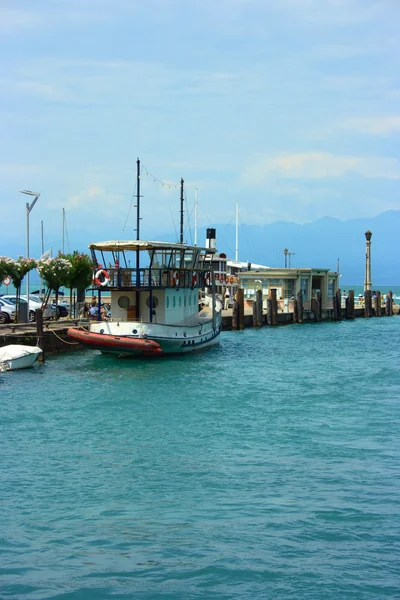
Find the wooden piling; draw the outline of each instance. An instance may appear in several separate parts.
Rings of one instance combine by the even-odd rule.
[[[241,288],[239,288],[236,293],[236,299],[238,303],[238,329],[243,331],[244,327],[244,290]]]
[[[387,293],[386,300],[386,315],[389,316],[393,316],[393,295],[392,291],[390,291]]]
[[[377,291],[375,296],[375,316],[380,317],[381,315],[381,295],[380,291]]]
[[[235,298],[233,302],[232,319],[232,330],[238,330],[239,328],[239,304]]]
[[[267,302],[267,323],[270,327],[272,324],[272,301],[270,297],[268,297]]]
[[[297,294],[297,307],[298,323],[303,323],[304,310],[303,303],[303,295],[301,289]]]
[[[256,293],[256,315],[257,327],[262,327],[263,325],[263,319],[262,308],[263,310],[262,303],[262,290],[257,290]]]
[[[278,324],[278,311],[276,289],[272,289],[270,290],[271,298],[271,325],[273,326],[277,326]]]
[[[293,302],[293,323],[298,323],[298,304],[296,298]]]
[[[37,337],[36,345],[40,347],[43,351],[43,312],[41,308],[35,310],[36,327]],[[40,362],[44,362],[44,356],[42,351],[41,359]]]
[[[355,319],[354,314],[354,290],[349,290],[348,295],[346,299],[346,319],[351,320]]]
[[[316,291],[315,304],[316,302],[315,309],[315,321],[317,322],[321,322],[322,318],[322,295],[320,291]]]
[[[337,320],[340,321],[342,321],[342,317],[341,298],[341,291],[337,289],[336,296],[337,310],[338,316]]]
[[[364,295],[364,316],[369,319],[372,315],[372,295],[371,290],[365,290]]]
[[[255,298],[252,305],[253,328],[254,327],[258,327],[257,315],[257,311],[256,300]]]

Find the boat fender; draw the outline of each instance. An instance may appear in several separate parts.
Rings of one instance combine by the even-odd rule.
[[[109,281],[110,281],[108,272],[104,269],[100,269],[96,272],[94,282],[97,286],[99,286],[103,287],[108,285]]]
[[[205,285],[209,287],[211,284],[211,276],[210,272],[207,272],[205,276],[205,277],[204,281]]]
[[[173,283],[174,287],[178,287],[179,285],[179,272],[177,271],[175,271],[173,275]]]

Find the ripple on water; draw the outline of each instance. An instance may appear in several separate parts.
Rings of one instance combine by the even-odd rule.
[[[106,598],[304,598],[398,598],[400,550],[399,485],[400,376],[396,361],[400,335],[400,320],[394,318],[223,333],[221,346],[200,354],[149,361],[119,360],[88,351],[49,359],[42,368],[0,375],[0,427],[2,524],[0,543],[0,597],[77,599]]]

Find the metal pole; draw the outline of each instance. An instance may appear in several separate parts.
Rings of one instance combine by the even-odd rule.
[[[198,191],[196,187],[195,196],[195,208],[194,217],[195,223],[194,228],[195,226],[194,239],[194,244],[196,247],[197,243],[197,231],[198,225],[197,220],[198,214]]]
[[[64,234],[65,214],[65,210],[63,207],[62,212],[62,247],[62,252],[64,255]]]
[[[240,202],[236,201],[236,243],[235,260],[238,261],[239,259],[239,203]]]
[[[371,275],[371,240],[372,234],[369,230],[365,233],[366,241],[366,267],[365,274],[364,291],[371,290],[372,286]]]
[[[29,220],[30,206],[28,201],[26,204],[26,255],[28,259],[29,257]],[[28,305],[28,310],[27,317],[29,322],[29,271],[26,275],[26,293]]]
[[[184,214],[183,208],[184,196],[183,191],[184,181],[182,177],[181,180],[181,185],[180,206],[180,243],[183,244],[184,237],[183,230],[183,224],[184,222],[183,217],[183,212]]]
[[[140,290],[139,292],[140,284],[140,252],[138,247],[136,250],[136,319],[139,319],[140,315]],[[137,235],[136,238],[138,242],[140,239],[140,161],[138,157],[137,162],[137,199],[136,197],[137,205],[136,204],[137,212],[137,218],[136,231]]]

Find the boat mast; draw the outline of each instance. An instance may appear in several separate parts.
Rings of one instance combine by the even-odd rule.
[[[136,199],[137,203],[136,206],[137,210],[136,235],[137,242],[140,240],[140,161],[138,157],[137,162],[137,195]],[[139,290],[140,286],[140,252],[138,247],[136,253],[136,318],[139,318],[140,306],[140,294]]]
[[[184,213],[183,207],[184,197],[183,189],[184,191],[184,181],[182,177],[181,179],[181,183],[180,204],[180,243],[183,244],[183,238],[184,240],[183,233],[183,225],[184,221],[183,217]]]
[[[239,203],[240,202],[236,201],[236,245],[235,260],[238,261],[239,259]]]
[[[62,252],[64,255],[64,241],[65,223],[65,210],[63,207],[62,212]]]
[[[194,245],[197,246],[197,231],[198,223],[197,225],[198,209],[198,191],[196,187],[195,196],[195,201],[194,220],[194,226],[195,230],[194,235]]]

